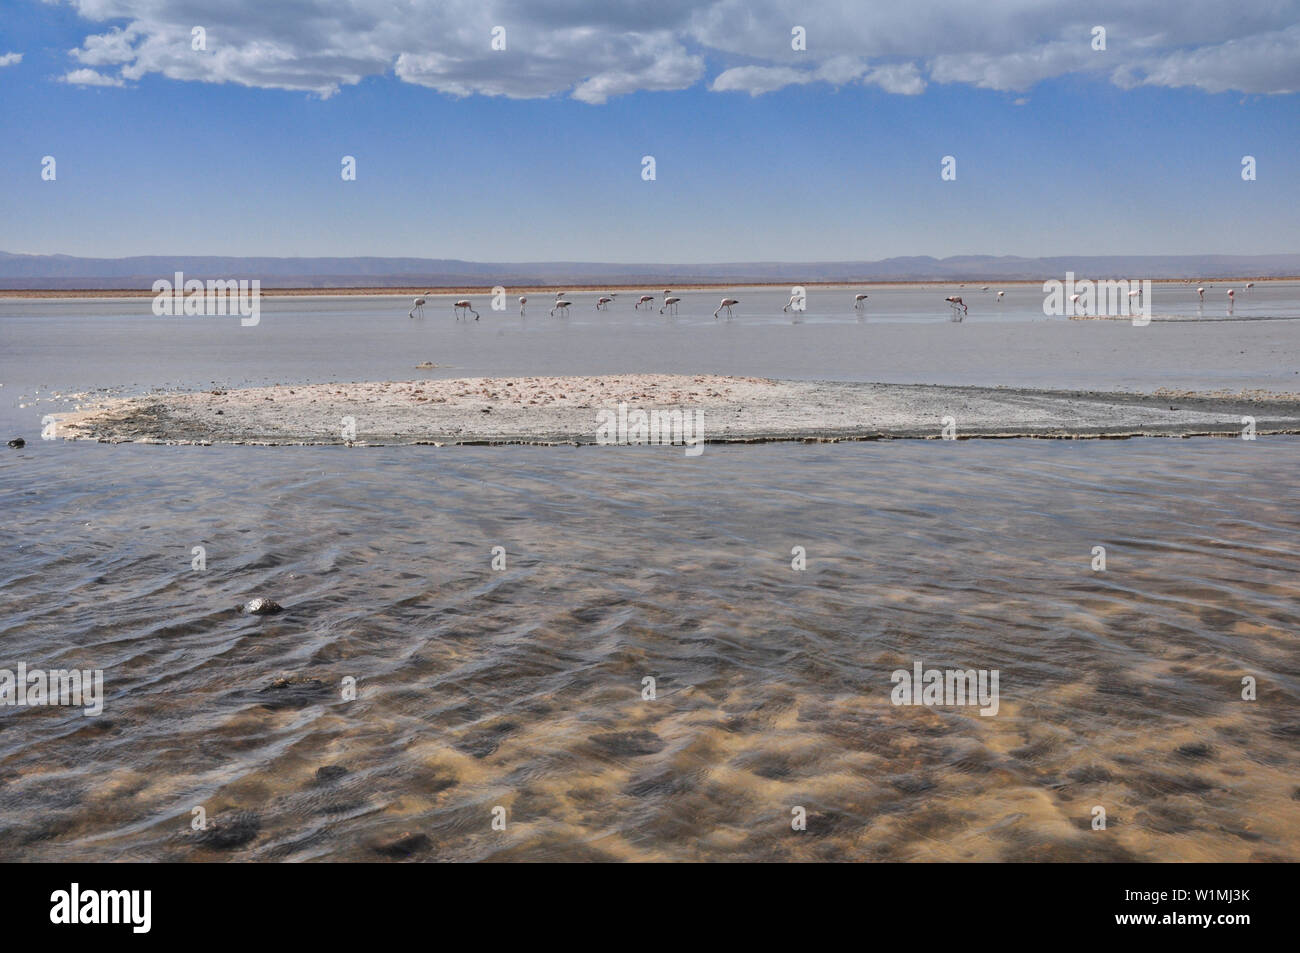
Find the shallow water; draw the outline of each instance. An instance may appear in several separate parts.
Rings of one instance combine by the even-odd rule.
[[[63,303],[1,305],[2,416],[30,445],[0,453],[0,499],[10,530],[0,542],[0,667],[103,668],[107,700],[99,718],[64,708],[0,708],[0,855],[7,859],[1103,859],[1192,860],[1300,859],[1300,734],[1298,440],[993,441],[713,447],[693,459],[667,448],[302,448],[113,446],[38,440],[39,419],[57,400],[19,409],[24,386],[133,388],[224,381],[394,377],[439,348],[456,364],[439,375],[671,369],[835,378],[1007,384],[1075,378],[1100,385],[1275,386],[1297,368],[1295,321],[1146,327],[1056,321],[751,324],[700,319],[670,328],[646,317],[548,319],[414,322],[373,301],[269,303],[260,328],[129,317],[99,302],[83,317]],[[892,671],[924,667],[999,670],[999,711],[891,705]],[[259,594],[284,604],[281,615],[250,618],[234,607]],[[189,828],[198,806],[215,822],[205,835]],[[790,830],[793,807],[807,809],[807,832]],[[1258,681],[1258,700],[1241,700],[1245,676]],[[807,549],[806,571],[790,568],[794,546]],[[1107,549],[1106,571],[1090,568],[1097,545]],[[192,547],[202,545],[207,569],[191,569]],[[493,546],[505,547],[506,569],[492,570]],[[1090,828],[1096,806],[1107,811],[1106,831]],[[642,700],[643,678],[656,678],[656,700]],[[506,830],[491,829],[495,806],[506,809]]]
[[[16,453],[1,458],[0,486],[9,523],[0,578],[5,664],[105,669],[107,704],[98,719],[57,708],[0,710],[0,842],[8,859],[726,858],[1300,860],[1294,801],[1300,766],[1300,668],[1295,651],[1300,538],[1297,441],[1020,442],[714,447],[695,460],[658,448],[275,449],[70,445],[56,467]],[[968,708],[892,706],[890,672],[923,665],[1000,671],[1000,711],[990,718]],[[201,842],[187,830],[193,807],[222,823],[245,811],[230,841]],[[282,602],[284,614],[249,618],[233,608],[258,593]],[[789,829],[794,806],[807,808],[808,832]],[[1259,701],[1242,701],[1240,680],[1258,679]],[[1107,809],[1108,831],[1089,829],[1095,805]],[[192,546],[206,546],[207,570],[191,570]],[[506,831],[490,829],[492,807],[508,810]],[[1107,570],[1090,569],[1095,545],[1107,547]],[[807,570],[791,569],[792,547],[806,547]],[[345,677],[357,679],[357,700],[340,700]],[[641,700],[644,677],[657,679],[657,700]],[[506,549],[506,570],[492,571],[492,547]],[[316,778],[327,765],[347,769],[337,780]]]
[[[957,290],[946,286],[871,289],[870,307],[861,316],[852,311],[852,290],[812,289],[804,314],[782,314],[785,291],[741,289],[733,320],[712,319],[719,292],[683,292],[678,316],[634,310],[636,294],[621,294],[608,312],[594,310],[595,293],[571,294],[575,304],[568,318],[547,316],[553,296],[532,295],[526,316],[488,310],[486,297],[474,299],[482,319],[458,321],[451,316],[451,295],[432,298],[422,318],[408,319],[406,298],[265,298],[257,327],[241,327],[237,317],[154,317],[148,300],[0,300],[0,425],[32,435],[44,414],[64,408],[49,395],[103,387],[130,394],[154,387],[186,388],[296,382],[636,372],[741,374],[775,378],[1143,391],[1170,388],[1259,388],[1300,393],[1300,283],[1281,283],[1257,288],[1236,304],[1236,319],[1134,326],[1124,321],[1076,321],[1042,315],[1043,294],[1038,286],[1010,286],[1000,307],[990,293],[960,289],[972,306],[963,323],[950,322],[943,296]],[[1157,311],[1194,311],[1195,292],[1180,285],[1152,292]],[[424,360],[439,365],[433,370],[415,369]]]

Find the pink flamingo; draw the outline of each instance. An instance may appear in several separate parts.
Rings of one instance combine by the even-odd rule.
[[[520,306],[520,311],[521,317],[525,312],[525,308],[527,301],[527,296],[521,296],[517,299]]]
[[[453,310],[459,320],[466,311],[474,314],[476,320],[480,319],[478,313],[474,311],[470,299],[463,299],[455,302]]]
[[[573,302],[566,300],[557,300],[557,301],[554,307],[550,312],[550,316],[554,316],[556,310],[560,310],[567,315],[569,306],[570,307]]]
[[[723,298],[718,308],[713,314],[716,320],[721,310],[726,309],[729,318],[733,316],[732,307],[740,302],[738,299],[730,298]]]
[[[963,315],[967,314],[968,309],[960,296],[949,296],[943,299],[951,305],[955,312],[957,308],[960,308]]]
[[[654,299],[653,295],[641,295],[639,298],[635,308],[638,309],[643,305],[653,303]]]
[[[663,314],[666,309],[670,309],[670,313],[677,314],[677,305],[680,300],[680,297],[668,296],[665,298],[664,305],[658,313]]]

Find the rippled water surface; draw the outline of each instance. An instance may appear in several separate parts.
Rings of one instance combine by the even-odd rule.
[[[597,317],[411,321],[377,301],[269,305],[259,329],[131,315],[128,304],[0,303],[0,421],[29,446],[0,452],[0,667],[103,668],[107,700],[99,718],[64,708],[0,708],[0,856],[6,859],[365,860],[402,859],[1299,860],[1300,440],[991,441],[710,447],[693,459],[666,448],[303,448],[114,446],[39,440],[40,420],[60,388],[183,386],[240,381],[405,378],[425,358],[444,376],[651,369],[853,379],[1096,387],[1294,387],[1297,321],[1147,327],[1038,320],[784,320],[714,323],[706,311],[672,325],[648,316]],[[891,705],[892,671],[923,666],[999,671],[999,711]],[[277,599],[284,613],[253,618],[235,610],[254,595]],[[191,569],[193,546],[206,547],[206,570]],[[807,831],[790,829],[795,807],[807,810]],[[198,806],[212,822],[204,833],[190,828]],[[1092,571],[1095,546],[1106,547],[1106,571]],[[806,549],[807,570],[791,569],[793,548]],[[506,830],[492,830],[493,808],[505,808]],[[1257,700],[1242,700],[1243,678],[1257,684]],[[1106,831],[1091,829],[1095,808],[1106,810]]]
[[[1030,441],[712,448],[694,460],[659,448],[190,448],[80,445],[63,449],[57,469],[11,453],[0,470],[7,523],[0,588],[6,611],[0,638],[7,664],[105,669],[107,708],[99,719],[51,708],[0,712],[0,844],[9,859],[743,858],[748,859],[1298,859],[1297,573],[1300,569],[1300,444],[1197,440],[1078,444]],[[891,706],[889,673],[919,660],[927,666],[1000,670],[1000,712]],[[258,593],[283,603],[282,615],[249,618],[233,608]],[[190,833],[191,809],[202,804],[222,835]],[[808,832],[790,830],[793,806],[807,808]],[[191,546],[207,547],[207,571],[191,570]],[[1258,680],[1259,700],[1241,701],[1242,677]],[[1107,547],[1106,572],[1089,568],[1095,545]],[[1095,805],[1106,807],[1108,831],[1090,830]],[[791,570],[792,547],[806,547],[807,571]],[[509,812],[505,832],[489,826],[496,805]],[[493,546],[507,550],[505,571],[490,568]],[[358,699],[342,701],[339,685],[356,678]],[[657,679],[657,700],[641,699],[644,677]]]

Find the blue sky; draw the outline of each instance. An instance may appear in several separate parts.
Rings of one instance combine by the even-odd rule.
[[[1188,4],[1154,4],[1130,25],[1101,7],[1070,20],[1049,2],[1006,4],[1002,25],[955,47],[944,24],[975,15],[979,5],[919,3],[906,35],[818,5],[669,3],[658,22],[652,8],[615,4],[598,15],[560,2],[458,14],[447,4],[302,4],[326,12],[317,22],[279,12],[300,9],[265,3],[209,27],[210,51],[192,53],[187,5],[158,0],[102,0],[57,4],[9,0],[0,18],[0,184],[1,251],[114,257],[133,254],[406,255],[493,261],[574,260],[645,262],[871,259],[918,254],[1159,254],[1300,252],[1300,97],[1295,4],[1238,7],[1232,29],[1208,23],[1204,38],[1162,34],[1161,6],[1182,25]],[[460,32],[425,47],[413,39],[449,15]],[[1086,22],[1108,23],[1108,51],[1092,51]],[[508,51],[489,50],[492,20],[507,23]],[[790,23],[808,24],[808,51],[790,51]],[[357,157],[357,181],[339,177],[343,154]],[[1258,180],[1241,180],[1242,155],[1256,156]],[[957,157],[956,181],[939,178],[943,155]],[[57,160],[57,180],[41,181],[41,158]],[[657,179],[641,179],[643,155],[655,156]]]

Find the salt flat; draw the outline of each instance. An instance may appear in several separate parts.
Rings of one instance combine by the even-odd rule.
[[[705,442],[751,442],[775,440],[844,440],[940,437],[947,417],[957,437],[1076,437],[1240,435],[1244,416],[1253,417],[1257,433],[1300,433],[1300,402],[1293,398],[1119,393],[817,381],[789,381],[714,375],[616,374],[612,375],[461,379],[290,385],[159,393],[113,400],[57,417],[59,436],[115,442],[266,444],[278,445],[367,444],[596,443],[601,413],[622,404],[633,410],[671,409],[702,413]]]

